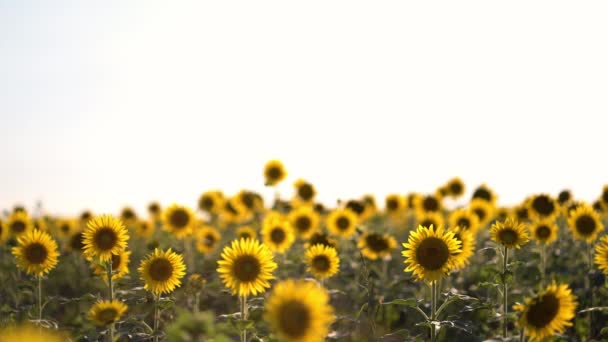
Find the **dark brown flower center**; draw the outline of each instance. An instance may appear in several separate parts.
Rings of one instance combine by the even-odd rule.
[[[595,221],[591,216],[587,215],[583,215],[579,217],[578,217],[575,222],[575,227],[578,233],[584,236],[588,236],[594,233],[597,227]]]
[[[394,198],[390,198],[386,200],[386,207],[388,210],[389,211],[396,211],[398,208],[398,200]]]
[[[75,234],[70,238],[70,246],[72,250],[77,251],[81,251],[83,247],[83,233],[81,232],[79,232]]]
[[[434,212],[439,210],[439,203],[437,199],[431,196],[426,196],[423,200],[423,207],[425,211]]]
[[[177,229],[181,229],[185,228],[188,224],[190,220],[190,216],[189,215],[185,210],[181,209],[175,209],[171,214],[169,218],[170,223]]]
[[[330,262],[329,258],[325,255],[318,255],[314,257],[312,261],[312,265],[314,269],[321,272],[325,272],[329,270],[330,266]]]
[[[13,222],[12,223],[10,226],[11,231],[15,233],[21,233],[26,230],[26,226],[25,222],[21,221],[22,220],[18,220]]]
[[[487,216],[487,212],[482,208],[476,208],[472,210],[476,215],[478,217],[479,221],[483,221],[486,217]]]
[[[311,219],[307,216],[298,216],[295,221],[295,228],[300,232],[306,232],[311,228],[312,224],[312,223]]]
[[[266,178],[270,180],[276,180],[281,178],[283,173],[282,172],[281,168],[274,166],[267,168],[266,173]]]
[[[279,331],[280,331],[291,338],[303,337],[310,328],[311,320],[311,315],[308,307],[302,302],[296,300],[292,300],[282,304],[278,311],[279,325]]]
[[[343,216],[341,216],[337,218],[336,223],[338,229],[342,231],[347,230],[350,226],[350,221],[347,217]]]
[[[114,308],[107,308],[98,312],[97,316],[97,320],[107,325],[113,322],[117,319],[118,313]]]
[[[298,187],[298,193],[299,197],[305,201],[311,200],[314,195],[314,190],[311,184],[305,183]]]
[[[214,235],[212,234],[206,234],[206,235],[203,242],[206,246],[211,247],[215,245],[216,239]]]
[[[172,265],[170,261],[164,258],[157,258],[159,259],[154,259],[151,263],[149,267],[149,275],[154,281],[161,282],[165,281],[171,278],[174,270]]]
[[[372,251],[377,252],[383,252],[387,250],[388,250],[389,246],[388,242],[385,237],[379,234],[375,233],[366,236],[365,240],[367,245]]]
[[[557,315],[559,311],[560,304],[559,300],[555,295],[551,294],[545,294],[530,304],[526,317],[529,324],[537,328],[542,328],[547,326]]]
[[[462,193],[463,191],[463,187],[462,183],[458,182],[451,182],[449,186],[450,192],[454,195],[458,195]]]
[[[362,202],[354,200],[349,200],[346,205],[346,207],[354,212],[358,215],[362,214],[363,213],[365,209],[365,205]]]
[[[564,190],[560,192],[558,196],[558,202],[561,204],[568,202],[571,198],[571,194],[568,190]]]
[[[271,239],[273,243],[278,244],[282,243],[285,240],[286,236],[285,231],[281,228],[283,227],[275,227],[271,232]]]
[[[535,233],[536,233],[536,237],[540,240],[544,240],[550,237],[551,233],[551,229],[548,227],[544,225],[537,227]]]
[[[482,199],[486,201],[491,201],[492,199],[492,194],[487,189],[483,187],[478,187],[474,192],[472,196],[472,198],[477,198]]]
[[[257,279],[261,271],[261,266],[259,260],[255,257],[251,255],[242,255],[235,260],[233,266],[234,274],[237,279],[242,282],[249,282],[253,281]]]
[[[518,236],[517,232],[512,229],[508,228],[507,229],[503,229],[498,232],[498,238],[500,243],[508,245],[511,245],[517,242],[518,238]]]
[[[469,229],[471,226],[470,218],[462,217],[457,220],[457,226],[462,228],[465,229]]]
[[[31,243],[25,247],[24,252],[25,259],[32,264],[41,264],[45,262],[47,258],[48,254],[48,250],[43,244],[39,243]]]
[[[206,195],[202,197],[199,202],[199,208],[206,211],[211,210],[214,206],[215,203],[213,198],[209,196]]]
[[[532,202],[532,206],[536,212],[542,216],[546,216],[550,215],[554,212],[555,208],[555,206],[552,199],[545,195],[540,195],[536,197],[535,197]]]
[[[105,227],[98,230],[94,236],[93,240],[96,247],[98,249],[105,251],[109,250],[115,247],[118,241],[118,237],[116,232],[112,229],[108,227]]]
[[[445,265],[449,257],[449,249],[446,243],[441,239],[434,237],[429,237],[422,241],[416,250],[416,258],[418,263],[424,268],[428,270],[439,270]]]

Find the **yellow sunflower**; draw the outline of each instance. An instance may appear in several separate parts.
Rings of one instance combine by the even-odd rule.
[[[113,281],[117,280],[121,278],[125,275],[129,273],[128,264],[129,266],[131,252],[125,250],[117,254],[113,254],[111,258],[112,262],[112,279]],[[92,267],[94,273],[105,281],[107,282],[107,274],[106,269],[101,265],[93,262]]]
[[[233,198],[233,204],[238,207],[241,212],[251,213],[260,212],[263,208],[263,201],[262,197],[258,194],[254,192],[246,190],[240,190]]]
[[[265,185],[269,186],[273,186],[277,184],[287,177],[287,173],[283,164],[280,160],[270,160],[265,164],[264,169],[264,173]]]
[[[397,248],[397,243],[394,237],[388,234],[383,234],[372,232],[365,232],[359,239],[357,246],[361,251],[362,255],[369,259],[374,260],[381,258],[390,257],[392,251]]]
[[[335,248],[322,245],[321,243],[308,248],[305,253],[307,268],[307,272],[308,272],[318,279],[323,279],[328,278],[338,273],[339,269],[340,261]]]
[[[198,207],[200,211],[206,212],[210,214],[220,214],[223,209],[225,204],[225,200],[224,196],[222,192],[217,190],[209,191],[202,194],[199,198],[198,203]]]
[[[474,233],[473,231],[459,227],[455,227],[450,229],[454,234],[454,238],[458,241],[460,241],[460,251],[454,254],[455,258],[454,263],[454,270],[458,270],[464,268],[469,264],[470,258],[475,252],[476,243]]]
[[[473,194],[471,199],[472,201],[477,199],[485,201],[489,203],[490,203],[493,207],[497,199],[497,197],[492,189],[485,184],[482,184],[474,190]]]
[[[191,235],[195,228],[197,221],[191,209],[187,207],[174,204],[166,208],[163,214],[164,229],[174,234],[176,238],[183,239],[187,236]]]
[[[594,260],[599,269],[604,272],[604,274],[608,275],[608,236],[603,236],[600,240],[595,247],[595,255]]]
[[[120,319],[127,310],[128,306],[121,301],[115,299],[111,301],[105,300],[98,300],[91,308],[88,313],[88,317],[95,325],[102,326],[106,326],[110,324],[114,323],[120,320]]]
[[[567,189],[564,189],[558,194],[557,201],[560,206],[563,206],[567,204],[571,201],[573,197],[571,192]]]
[[[343,238],[350,237],[355,231],[358,223],[357,217],[355,213],[348,209],[336,209],[331,211],[326,219],[326,224],[330,232],[333,234]]]
[[[320,218],[318,213],[310,206],[303,205],[293,210],[289,213],[287,218],[294,230],[298,237],[302,239],[308,239],[316,230],[318,226]]]
[[[264,316],[271,329],[277,336],[280,341],[291,342],[323,342],[328,333],[330,324],[334,321],[333,310],[329,303],[330,298],[326,290],[313,282],[301,280],[290,280],[277,283],[265,305],[266,312]]]
[[[416,213],[417,224],[421,226],[428,227],[432,226],[437,227],[444,227],[445,223],[443,215],[439,212],[426,212],[420,211]]]
[[[87,258],[99,258],[102,262],[110,260],[113,254],[118,254],[127,247],[127,241],[129,238],[127,230],[120,219],[115,218],[110,215],[102,215],[94,218],[89,221],[83,235],[83,252]]]
[[[31,220],[28,214],[24,211],[16,211],[11,214],[8,218],[7,226],[11,234],[16,238],[17,238],[27,233],[34,228]]]
[[[402,245],[406,248],[402,253],[405,258],[406,267],[405,272],[413,272],[416,277],[420,280],[431,282],[438,280],[449,272],[454,268],[457,254],[461,251],[460,246],[460,241],[454,238],[454,233],[440,228],[427,227],[419,226],[416,232],[411,231],[407,242]]]
[[[477,215],[471,210],[462,208],[463,209],[458,209],[451,212],[448,219],[450,227],[460,227],[461,229],[470,231],[475,234],[479,228],[479,220]]]
[[[417,197],[415,205],[417,212],[421,214],[431,212],[440,212],[442,208],[442,203],[440,198],[433,194],[428,194],[423,196]]]
[[[71,235],[64,247],[66,249],[69,251],[81,253],[83,252],[84,244],[84,232],[82,231],[77,231]]]
[[[9,231],[0,217],[0,243],[2,243],[6,241],[9,237]]]
[[[309,248],[317,244],[321,244],[327,246],[332,247],[337,249],[337,241],[331,238],[326,234],[322,232],[318,231],[318,232],[313,233],[306,243],[305,244],[305,248]]]
[[[138,270],[141,278],[145,283],[144,288],[157,295],[171,292],[181,285],[181,280],[185,274],[186,269],[182,255],[176,253],[169,249],[165,251],[156,249],[142,261]]]
[[[398,215],[401,213],[404,208],[405,205],[403,197],[398,194],[390,194],[385,197],[385,212],[389,215],[393,216]]]
[[[603,205],[605,209],[608,209],[608,183],[606,186],[605,184],[602,190],[602,193],[600,197],[600,201],[602,205]]]
[[[450,180],[449,180],[445,186],[448,195],[455,198],[461,197],[464,194],[465,190],[465,185],[463,181],[458,177],[455,177]]]
[[[554,221],[550,220],[542,220],[538,221],[534,221],[530,227],[532,237],[537,243],[545,245],[549,244],[557,239],[558,228]]]
[[[18,238],[18,245],[12,248],[12,253],[15,257],[17,266],[27,273],[36,276],[41,276],[53,269],[57,264],[59,254],[57,250],[57,244],[48,233],[38,230],[32,230]]]
[[[295,240],[293,229],[290,224],[286,219],[274,217],[269,215],[264,220],[262,224],[261,234],[263,242],[274,252],[279,253],[283,253],[291,247]]]
[[[315,187],[310,183],[302,179],[298,179],[294,184],[294,187],[296,191],[296,198],[300,201],[305,202],[303,203],[308,203],[312,202],[316,194]]]
[[[151,236],[155,233],[156,224],[157,223],[149,221],[141,220],[135,225],[135,232],[139,237],[144,238],[148,238]]]
[[[418,204],[422,196],[418,193],[410,193],[406,195],[405,200],[405,205],[406,209],[411,210],[415,210],[417,205]]]
[[[57,221],[55,228],[57,234],[61,239],[65,239],[69,238],[79,229],[79,225],[72,219],[62,219]],[[88,222],[90,219],[86,221],[88,225]]]
[[[127,225],[134,224],[137,220],[137,215],[133,209],[129,207],[124,207],[121,211],[120,216],[121,220]]]
[[[525,299],[525,303],[516,305],[513,308],[521,313],[518,322],[520,327],[524,329],[525,333],[531,341],[541,341],[553,336],[564,333],[567,327],[572,326],[572,320],[576,315],[575,311],[577,304],[576,299],[568,285],[562,284],[557,284],[554,282],[535,297]]]
[[[60,333],[43,327],[30,325],[29,324],[16,327],[12,327],[0,328],[0,341],[5,342],[61,342],[70,341],[67,337]]]
[[[255,229],[254,229],[250,226],[242,226],[238,228],[237,227],[236,233],[237,239],[257,239],[257,233]]]
[[[202,253],[206,255],[213,253],[219,244],[221,239],[221,235],[216,229],[211,226],[203,225],[196,233],[196,246],[198,250]]]
[[[520,205],[514,208],[514,218],[519,221],[522,222],[529,220],[530,217],[529,212],[527,205],[523,204],[525,205]]]
[[[494,208],[491,202],[481,199],[475,199],[470,202],[469,206],[469,210],[470,210],[477,216],[480,228],[485,226],[492,218],[494,214]]]
[[[147,209],[151,219],[154,220],[159,220],[161,217],[162,212],[161,205],[157,202],[152,202],[148,205]]]
[[[82,227],[86,227],[86,225],[91,218],[93,218],[93,214],[88,210],[84,210],[80,215],[80,223]]]
[[[274,279],[273,272],[278,266],[274,261],[272,253],[267,246],[254,239],[242,239],[240,240],[234,240],[230,246],[226,246],[222,251],[217,270],[225,286],[230,289],[233,295],[237,294],[242,297],[263,293],[265,289],[270,287],[269,280]]]
[[[539,194],[531,197],[528,201],[528,211],[530,216],[538,220],[545,219],[550,219],[556,216],[559,212],[559,206],[557,202],[550,195],[546,194]]]
[[[373,194],[368,194],[364,195],[362,200],[364,204],[364,210],[360,217],[361,220],[364,220],[376,214],[378,209],[377,208],[376,200]]]
[[[601,222],[600,215],[591,207],[585,204],[581,204],[574,210],[570,211],[568,219],[568,224],[570,229],[573,233],[575,239],[579,239],[588,242],[592,242],[596,237],[598,233],[604,229],[603,223]]]
[[[529,233],[525,225],[510,218],[502,222],[498,221],[493,224],[490,231],[491,239],[502,246],[509,248],[515,248],[519,249],[521,246],[529,241]]]

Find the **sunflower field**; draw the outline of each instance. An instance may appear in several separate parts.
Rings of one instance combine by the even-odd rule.
[[[608,201],[608,186],[598,189],[598,198],[592,202],[579,201],[571,192],[529,194],[517,205],[505,208],[492,188],[483,183],[467,190],[461,178],[454,178],[430,192],[395,193],[380,199],[371,194],[339,201],[329,207],[316,200],[317,188],[304,178],[293,181],[293,194],[280,193],[275,186],[287,179],[287,171],[279,159],[265,164],[259,182],[276,190],[273,198],[265,198],[255,191],[243,190],[230,195],[218,190],[204,191],[195,205],[149,203],[146,216],[127,207],[117,214],[83,212],[77,217],[56,217],[18,206],[0,215],[0,342],[55,341],[476,341],[488,340],[537,341],[608,341],[608,235],[604,234]]]

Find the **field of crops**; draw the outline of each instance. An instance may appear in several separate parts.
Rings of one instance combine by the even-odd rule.
[[[218,189],[202,192],[195,206],[151,202],[145,215],[128,208],[112,215],[85,211],[77,217],[61,217],[18,206],[5,210],[0,219],[0,342],[49,341],[409,341],[554,340],[573,341],[608,340],[608,288],[604,273],[608,271],[608,239],[604,232],[608,202],[608,188],[598,184],[597,199],[580,200],[567,189],[559,193],[522,194],[521,204],[505,208],[489,183],[466,185],[457,177],[424,192],[403,193],[399,189],[382,199],[370,194],[325,205],[316,201],[317,188],[304,179],[290,180],[281,161],[269,161],[260,173],[260,183],[270,187],[286,181],[293,182],[293,193],[278,193],[270,199],[248,189],[229,195]]]

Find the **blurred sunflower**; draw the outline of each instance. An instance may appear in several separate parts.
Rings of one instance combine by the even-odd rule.
[[[6,327],[0,328],[0,341],[5,342],[62,342],[69,341],[66,336],[53,330],[48,329],[40,326],[26,325],[15,327]]]
[[[313,233],[306,243],[304,248],[309,248],[317,244],[321,244],[325,246],[332,247],[337,249],[337,241],[331,238],[329,238],[327,234],[318,231],[318,232]]]
[[[112,262],[112,280],[114,281],[120,279],[130,272],[128,266],[129,265],[131,252],[126,250],[124,250],[117,254],[113,254],[111,258]],[[104,266],[96,263],[92,263],[91,266],[94,273],[106,282],[108,281],[107,273]]]
[[[383,234],[372,232],[365,232],[359,239],[357,246],[361,251],[362,255],[368,258],[368,259],[375,260],[379,258],[390,257],[392,251],[397,248],[397,243],[394,237],[393,237],[388,234]]]
[[[464,268],[469,264],[470,258],[474,253],[476,244],[475,239],[474,232],[460,227],[455,227],[450,229],[454,234],[455,239],[460,242],[460,251],[454,254],[455,258],[454,263],[454,270],[458,270]]]
[[[595,263],[598,267],[604,274],[608,275],[608,236],[603,236],[600,240],[595,247],[595,255],[594,259]]]
[[[102,215],[94,218],[89,221],[83,235],[83,252],[87,258],[93,258],[98,257],[102,262],[110,260],[113,254],[118,254],[127,247],[127,241],[129,238],[127,230],[120,219],[115,218],[110,215]]]
[[[211,226],[203,225],[196,233],[196,246],[198,250],[202,253],[206,255],[213,253],[219,244],[221,239],[221,235],[216,229]]]
[[[507,219],[507,218],[511,218],[513,216],[510,209],[506,207],[499,207],[495,209],[494,214],[494,219],[498,221],[503,221]]]
[[[264,169],[264,173],[265,185],[269,186],[273,186],[277,184],[287,177],[287,173],[283,164],[280,160],[269,160],[265,165]]]
[[[77,224],[76,223],[73,219],[62,219],[56,222],[56,231],[58,236],[63,239],[67,239],[69,238],[79,229]],[[87,220],[87,225],[90,220],[91,219]]]
[[[220,214],[224,207],[225,203],[225,199],[223,193],[220,191],[215,190],[213,191],[208,191],[204,193],[199,197],[198,204],[198,208],[202,211],[211,214]]]
[[[72,234],[65,245],[63,246],[69,251],[83,253],[84,251],[84,232],[82,231],[77,231]]]
[[[242,226],[236,229],[236,233],[237,239],[257,239],[257,233],[255,229],[254,229],[250,226]]]
[[[241,297],[246,297],[250,295],[255,295],[263,293],[265,289],[270,287],[269,280],[275,279],[272,273],[278,266],[274,261],[272,253],[267,246],[254,239],[242,239],[240,240],[234,240],[230,246],[224,247],[219,261],[217,270],[225,286],[230,289],[233,295],[237,294]]]
[[[2,243],[6,241],[9,237],[9,231],[5,225],[1,218],[0,219],[0,243]]]
[[[364,220],[376,214],[377,210],[377,206],[375,197],[371,194],[366,194],[368,195],[364,195],[362,200],[364,204],[364,210],[362,214],[360,215],[362,220]]]
[[[182,239],[192,234],[196,225],[196,219],[193,212],[190,208],[180,205],[174,204],[166,208],[163,214],[164,229],[174,234],[175,238]]]
[[[17,246],[12,248],[12,253],[15,257],[17,266],[29,274],[37,276],[41,276],[49,272],[57,265],[59,253],[57,251],[57,244],[48,233],[38,230],[32,230],[18,237]]]
[[[417,193],[410,193],[406,195],[405,200],[405,205],[406,209],[411,210],[415,210],[417,204],[420,200],[421,199],[421,195]]]
[[[607,209],[608,209],[608,183],[606,186],[605,184],[602,190],[602,193],[600,197],[600,201],[604,208]]]
[[[474,233],[478,232],[479,226],[479,221],[478,217],[472,210],[468,209],[456,209],[450,213],[448,221],[450,227],[460,227],[461,229],[470,231]]]
[[[338,273],[339,269],[340,261],[335,248],[326,246],[321,244],[317,244],[310,247],[306,250],[305,255],[307,267],[307,272],[311,273],[315,278],[320,279],[328,278]]]
[[[32,222],[33,228],[37,230],[46,231],[48,230],[48,227],[44,218],[36,218],[38,219],[33,219]]]
[[[133,209],[129,207],[124,207],[120,213],[120,217],[124,224],[129,225],[134,224],[137,220],[137,215]]]
[[[157,295],[165,293],[169,293],[181,285],[181,280],[185,274],[186,269],[182,255],[176,253],[170,249],[163,251],[156,249],[142,261],[138,270],[142,279],[145,283],[144,288]]]
[[[298,237],[302,239],[308,239],[316,230],[318,226],[320,218],[318,213],[314,211],[312,207],[304,205],[293,210],[289,213],[287,218],[294,230]]]
[[[497,243],[508,248],[515,248],[519,249],[521,246],[529,241],[529,234],[525,225],[515,220],[509,218],[508,220],[495,222],[492,226],[490,231],[491,239]]]
[[[89,318],[95,325],[102,326],[106,326],[112,323],[119,321],[128,308],[126,304],[121,301],[115,299],[111,301],[105,300],[98,300],[91,308],[88,313]]]
[[[365,205],[366,205],[364,201],[360,200],[351,199],[346,202],[345,207],[345,208],[349,209],[355,213],[358,217],[359,218],[361,218],[365,211]]]
[[[469,209],[477,216],[480,228],[484,227],[492,218],[493,216],[494,207],[488,201],[481,199],[476,199],[471,201],[469,205]]]
[[[17,238],[27,233],[33,229],[33,225],[29,216],[25,211],[16,211],[9,215],[7,225],[10,232],[15,238]]]
[[[416,210],[419,214],[431,212],[440,212],[442,208],[442,204],[440,198],[432,194],[428,194],[417,198],[416,206]]]
[[[404,272],[413,272],[416,277],[421,280],[432,282],[440,279],[454,268],[457,254],[461,252],[460,243],[454,236],[453,232],[447,231],[442,228],[427,227],[419,226],[417,231],[411,231],[407,242],[402,245],[406,248],[402,253],[405,258],[406,267]]]
[[[439,212],[416,212],[417,225],[428,227],[432,226],[436,227],[444,227],[445,225],[444,219],[443,215]]]
[[[455,177],[448,181],[445,187],[447,191],[447,195],[456,198],[460,197],[464,194],[465,190],[465,185],[463,181],[458,177]]]
[[[238,223],[248,218],[248,213],[242,210],[244,209],[233,202],[235,202],[234,198],[230,198],[223,202],[223,208],[220,213],[220,220],[225,224],[229,224]]]
[[[516,305],[513,308],[521,313],[518,322],[520,326],[531,341],[541,341],[556,335],[564,333],[567,327],[572,326],[571,320],[576,316],[575,310],[577,305],[576,299],[568,285],[560,284],[553,283],[535,297],[525,299],[525,303]]]
[[[474,190],[471,200],[472,201],[477,199],[485,201],[489,203],[493,206],[497,199],[497,197],[492,189],[485,184],[482,184]]]
[[[570,191],[571,190],[565,189],[558,194],[557,201],[560,206],[562,206],[568,203],[572,200],[572,195]]]
[[[296,198],[300,201],[307,203],[310,203],[314,198],[316,194],[316,190],[312,184],[302,179],[298,179],[294,184],[294,187],[296,191]]]
[[[313,282],[301,280],[294,280],[290,279],[277,284],[266,302],[265,307],[266,312],[264,316],[271,329],[280,341],[293,342],[323,342],[328,333],[330,324],[334,321],[333,309],[329,304],[330,298],[326,290]]]
[[[587,205],[582,204],[569,213],[568,222],[569,227],[573,234],[575,239],[583,240],[589,243],[596,239],[598,232],[603,231],[604,227],[599,214]]]
[[[144,220],[139,220],[135,226],[135,232],[139,237],[144,238],[148,238],[154,234],[156,226],[155,222],[146,221]]]
[[[340,237],[346,238],[351,236],[355,231],[358,223],[356,214],[354,214],[351,210],[347,209],[336,209],[331,211],[326,219],[326,224],[328,228],[331,233]]]
[[[385,197],[385,212],[389,215],[395,216],[402,212],[404,208],[404,204],[405,204],[402,197],[398,194],[390,194]]]
[[[536,219],[550,219],[557,215],[559,211],[559,207],[557,202],[550,196],[546,194],[539,194],[531,197],[528,202],[528,211],[531,216]]]
[[[538,243],[544,245],[549,244],[557,239],[558,228],[554,221],[550,220],[542,220],[538,221],[534,221],[530,226],[531,233],[533,239]]]
[[[240,190],[233,198],[233,204],[239,208],[241,212],[252,213],[260,212],[263,207],[263,200],[259,194],[246,190]]]
[[[514,208],[514,215],[515,219],[521,222],[525,222],[525,221],[529,220],[530,217],[528,207],[524,204],[525,205],[520,205]]]
[[[283,253],[291,247],[295,240],[294,232],[288,220],[269,215],[263,220],[262,225],[261,234],[263,242],[274,252],[279,253]]]
[[[93,214],[88,210],[84,210],[80,215],[80,224],[82,227],[86,227],[86,225],[91,218],[93,218]]]
[[[152,202],[147,206],[148,213],[151,219],[155,221],[160,220],[162,212],[161,205],[157,202]]]

